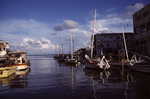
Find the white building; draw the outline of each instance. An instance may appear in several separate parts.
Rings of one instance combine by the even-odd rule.
[[[0,39],[0,57],[1,57],[5,56],[7,52],[7,48],[9,48],[9,43],[4,41],[1,41]]]

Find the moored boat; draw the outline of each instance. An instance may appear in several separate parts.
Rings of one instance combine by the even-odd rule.
[[[85,57],[87,61],[85,63],[85,67],[93,69],[99,69],[106,70],[110,68],[110,66],[108,62],[108,61],[103,53],[102,47],[100,45],[101,49],[101,56],[103,57],[94,58],[93,53],[94,49],[93,51],[94,47],[94,32],[96,17],[96,8],[95,10],[94,22],[93,27],[92,39],[91,52],[91,57],[90,57],[87,55],[85,55]]]
[[[78,63],[77,59],[73,58],[72,59],[70,58],[66,59],[65,58],[65,63],[70,64],[77,64]]]
[[[150,61],[143,61],[139,63],[135,63],[132,67],[131,66],[132,70],[136,71],[150,74]]]
[[[29,68],[25,70],[17,71],[14,73],[17,75],[26,75],[30,72],[30,68]]]
[[[77,57],[75,57],[73,53],[74,53],[73,50],[73,40],[74,36],[73,38],[71,33],[71,58],[70,56],[66,57],[65,62],[65,63],[70,64],[77,64],[78,62]]]
[[[16,67],[4,67],[0,68],[0,78],[8,77],[16,72]]]
[[[89,59],[91,58],[87,55],[85,55],[85,57],[87,61],[85,63],[85,67],[93,69],[97,69],[106,70],[110,68],[110,66],[107,59],[106,60],[105,55],[101,57],[103,58]]]
[[[26,52],[20,51],[16,51],[18,52],[10,52],[8,53],[10,57],[11,60],[13,60],[14,64],[8,66],[11,67],[17,67],[17,70],[23,70],[28,69],[30,65],[30,61],[27,59],[27,55]]]

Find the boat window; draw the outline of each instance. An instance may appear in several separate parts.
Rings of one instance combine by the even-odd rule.
[[[23,63],[25,63],[25,59],[23,57],[22,62]]]

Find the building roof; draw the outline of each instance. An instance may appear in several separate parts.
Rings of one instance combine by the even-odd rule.
[[[9,44],[8,42],[0,40],[0,44],[4,43]]]
[[[97,35],[122,35],[122,33],[96,33],[98,34],[94,34]],[[131,32],[125,32],[125,34],[134,34]]]

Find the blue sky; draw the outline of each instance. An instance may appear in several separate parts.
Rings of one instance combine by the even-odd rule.
[[[117,33],[121,32],[121,27],[120,22],[123,22],[125,28],[125,32],[133,32],[133,24],[132,15],[139,10],[149,3],[150,3],[150,0],[0,0],[0,40],[3,40],[9,42],[10,47],[9,49],[14,51],[17,50],[22,50],[26,51],[30,54],[43,53],[55,53],[55,49],[61,44],[61,37],[63,41],[64,53],[69,53],[70,49],[70,37],[71,33],[74,33],[75,49],[76,50],[80,48],[87,47],[90,45],[90,38],[92,34],[93,26],[94,12],[95,8],[97,11],[97,17],[95,27],[95,33]]]

